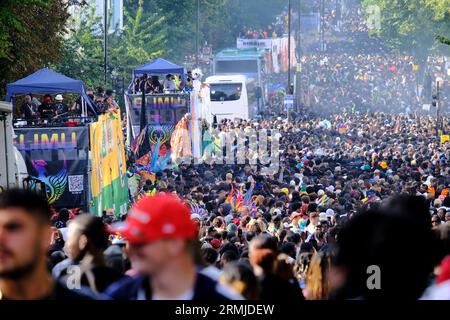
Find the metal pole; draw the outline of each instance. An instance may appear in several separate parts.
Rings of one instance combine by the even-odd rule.
[[[336,26],[339,26],[340,28],[340,1],[338,0],[336,0],[335,16],[336,18]]]
[[[302,3],[301,0],[299,0],[298,18],[298,31],[297,42],[299,57],[300,57],[302,53],[301,46],[301,7]]]
[[[142,81],[141,88],[141,106],[140,125],[140,132],[145,129],[147,125],[146,106],[146,98],[145,85]]]
[[[199,28],[200,10],[200,0],[197,0],[197,10],[196,35],[196,65],[198,68],[199,62]]]
[[[302,54],[301,45],[301,0],[299,0],[298,17],[299,22],[298,29],[297,41],[298,51],[297,49],[298,55],[298,59],[297,63],[299,63]],[[301,79],[300,74],[297,67],[296,68],[296,83],[295,87],[296,97],[296,110],[298,113],[301,96]]]
[[[320,6],[321,4],[320,22],[320,46],[321,52],[325,51],[324,40],[324,4],[324,0],[321,0]]]
[[[108,33],[107,26],[107,12],[108,14],[107,5],[107,1],[109,0],[104,0],[104,81],[106,86],[107,78],[107,31]]]
[[[289,94],[292,94],[291,89],[291,0],[289,0],[288,3],[288,90]]]
[[[439,138],[439,132],[441,128],[440,113],[440,90],[439,81],[437,81],[436,84],[436,95],[437,99],[436,104],[437,120],[437,124],[436,129],[437,135],[436,133],[438,140]]]
[[[291,0],[289,0],[288,3],[288,85],[287,94],[292,95],[293,93],[291,89]],[[291,108],[287,108],[287,119],[289,123],[290,119]]]

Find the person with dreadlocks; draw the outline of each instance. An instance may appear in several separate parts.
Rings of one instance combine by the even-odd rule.
[[[88,287],[94,292],[104,292],[108,286],[122,278],[121,274],[106,266],[105,258],[103,253],[109,244],[108,240],[109,234],[105,225],[100,218],[88,214],[84,214],[76,217],[69,225],[68,230],[68,238],[66,242],[66,249],[70,258],[56,265],[53,270],[53,274],[55,278],[68,281],[69,279],[75,280],[74,275],[78,277],[77,282],[84,286]]]
[[[331,265],[331,255],[329,251],[322,251],[313,253],[306,275],[306,287],[304,291],[305,297],[308,300],[325,300],[329,298],[329,291],[330,283],[329,276]]]

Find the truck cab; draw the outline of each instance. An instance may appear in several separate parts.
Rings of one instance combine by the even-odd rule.
[[[254,48],[248,49],[224,49],[215,55],[213,63],[213,72],[214,76],[230,76],[235,77],[238,75],[245,77],[248,104],[251,110],[259,111],[265,103],[265,88],[266,84],[264,83],[265,75],[265,50]],[[254,113],[249,116],[255,115]]]

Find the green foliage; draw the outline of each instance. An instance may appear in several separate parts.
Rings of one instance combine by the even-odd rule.
[[[141,64],[163,55],[165,51],[167,40],[167,33],[164,27],[165,17],[156,13],[152,13],[144,15],[143,1],[140,0],[135,16],[132,16],[127,9],[124,13],[126,23],[122,32],[116,36],[111,37],[109,54],[111,58],[110,63],[115,73],[124,77],[125,79],[130,80],[130,76],[133,68]]]
[[[65,25],[69,15],[67,11],[67,4],[65,0],[2,0],[0,3],[0,75],[0,96],[4,96],[6,84],[19,79],[50,63],[58,60],[62,52],[62,42],[65,31]]]
[[[275,16],[279,14],[287,4],[287,0],[199,0],[200,13],[199,22],[199,44],[201,48],[206,42],[212,46],[215,52],[227,47],[235,47],[236,39],[246,26],[258,29],[264,29],[274,21]],[[181,63],[186,55],[195,54],[197,13],[197,0],[170,0],[145,0],[143,6],[145,14],[154,13],[165,18],[162,28],[166,33],[167,40],[165,50],[167,58]],[[124,5],[131,12],[136,12],[138,0],[125,0]]]
[[[124,76],[125,81],[130,81],[132,68],[164,54],[166,38],[163,28],[164,17],[156,14],[144,14],[143,0],[140,0],[134,13],[126,8],[124,12],[124,30],[108,35],[108,74]],[[92,5],[82,9],[79,28],[75,29],[64,44],[64,53],[62,62],[53,67],[60,72],[72,77],[83,80],[88,86],[96,86],[100,85],[111,86],[111,79],[108,79],[108,83],[104,83],[103,21],[101,17],[96,16]]]
[[[437,35],[439,36],[436,36],[436,39],[443,44],[450,45],[450,39],[448,38],[446,38],[442,36]]]
[[[76,28],[74,32],[71,32],[63,44],[64,52],[61,61],[52,67],[57,71],[70,77],[77,79],[81,79],[85,82],[87,86],[92,86],[101,84],[103,75],[103,37],[101,33],[102,27],[102,21],[101,17],[96,17],[94,7],[89,7],[85,6],[81,11],[80,28]]]
[[[9,82],[14,81],[44,66],[49,66],[68,76],[85,81],[88,86],[112,85],[103,83],[103,17],[95,17],[93,0],[0,0],[0,71],[2,75],[0,90]],[[184,57],[195,53],[197,13],[197,0],[124,0],[124,31],[108,34],[108,73],[115,76],[122,75],[127,83],[130,79],[132,69],[161,55],[177,63],[184,63]],[[287,5],[287,0],[199,0],[200,13],[199,20],[199,44],[201,49],[206,42],[217,52],[223,48],[235,46],[236,39],[245,28],[265,29]],[[78,27],[67,30],[68,15],[67,10],[69,5],[80,6],[82,12]]]
[[[11,33],[16,32],[25,32],[26,30],[21,19],[19,11],[23,6],[35,6],[43,8],[49,8],[49,3],[45,1],[41,0],[2,0],[0,3],[0,58],[5,58],[10,59],[12,58],[9,51],[13,45],[11,37]]]
[[[404,52],[411,53],[423,59],[432,51],[446,50],[437,39],[436,37],[440,35],[448,35],[450,32],[450,0],[362,0],[363,5],[366,9],[369,5],[376,5],[380,7],[381,13],[381,29],[373,32],[378,35],[392,48]]]

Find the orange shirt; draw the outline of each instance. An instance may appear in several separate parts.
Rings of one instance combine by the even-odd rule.
[[[433,198],[435,198],[435,194],[436,192],[434,187],[429,187],[427,192],[431,194],[432,194]]]

